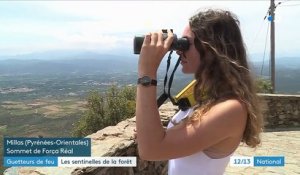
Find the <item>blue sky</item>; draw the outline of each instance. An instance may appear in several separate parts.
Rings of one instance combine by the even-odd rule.
[[[241,22],[241,27],[245,42],[249,53],[254,54],[263,54],[265,46],[268,24],[268,20],[263,20],[270,5],[270,1],[266,0],[264,1],[0,1],[0,56],[7,55],[15,55],[52,50],[84,50],[93,51],[101,53],[127,54],[128,55],[132,54],[132,43],[134,35],[140,35],[163,28],[173,28],[176,34],[180,36],[184,27],[187,23],[189,17],[195,13],[198,9],[208,7],[229,9],[237,15]],[[276,27],[276,56],[299,56],[300,44],[300,36],[299,32],[300,26],[299,20],[300,16],[300,2],[291,0],[281,0],[274,3],[283,2],[276,9],[275,23]],[[269,52],[269,38],[267,48],[266,52]]]

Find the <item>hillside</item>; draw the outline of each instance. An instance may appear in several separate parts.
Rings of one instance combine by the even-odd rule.
[[[48,52],[44,53],[7,57],[1,57],[0,62],[0,79],[1,81],[0,88],[5,88],[6,84],[5,81],[5,77],[13,81],[12,78],[16,78],[24,76],[29,77],[36,77],[37,81],[40,77],[42,83],[43,77],[47,77],[55,75],[66,78],[68,77],[68,80],[82,79],[93,81],[93,77],[98,77],[98,80],[101,81],[106,78],[110,80],[115,76],[114,80],[119,79],[119,84],[135,84],[137,74],[138,55],[132,55],[132,57],[116,55],[107,55],[90,52],[76,52],[72,54],[71,53],[57,52]],[[276,91],[279,93],[300,93],[300,67],[300,57],[280,57],[276,59]],[[262,71],[262,62],[252,62],[252,68],[257,76],[269,77],[270,73],[270,70],[266,61]],[[174,81],[175,81],[174,86],[181,84],[178,88],[185,85],[191,79],[190,76],[183,75],[180,71],[180,67],[179,65]],[[166,66],[166,58],[161,65],[158,74],[160,79],[164,78]],[[173,65],[178,56],[174,54],[172,59]],[[173,71],[171,66],[171,68],[169,72]],[[27,59],[30,57],[35,59]],[[101,76],[101,80],[99,78]]]

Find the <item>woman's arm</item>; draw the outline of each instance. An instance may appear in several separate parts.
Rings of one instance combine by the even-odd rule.
[[[143,157],[143,156],[148,154],[151,149],[164,138],[165,132],[161,122],[157,106],[156,97],[156,86],[147,86],[137,85],[137,90],[136,117],[137,129],[138,138],[137,136],[139,154]],[[157,70],[162,59],[167,52],[173,40],[173,34],[168,30],[168,37],[164,42],[163,37],[161,32],[146,35],[141,50],[138,67],[138,77],[148,76],[153,79],[157,79]]]
[[[208,113],[204,116],[202,120],[191,124],[183,123],[167,130],[164,129],[161,122],[159,112],[157,108],[156,97],[156,86],[150,86],[146,87],[138,84],[137,91],[136,117],[137,133],[137,138],[139,154],[142,159],[153,160],[164,160],[187,156],[210,147],[224,140],[225,139],[239,135],[243,132],[246,121],[246,111],[241,103],[237,100],[228,100],[220,103],[212,107]],[[156,72],[162,58],[166,54],[171,43],[173,35],[169,32],[169,36],[164,42],[161,33],[154,33],[146,36],[143,44],[139,61],[139,78],[146,75],[156,80]]]

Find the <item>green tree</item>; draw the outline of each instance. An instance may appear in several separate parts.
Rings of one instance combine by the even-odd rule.
[[[73,129],[73,135],[78,137],[82,137],[93,133],[107,126],[115,125],[121,121],[127,118],[133,117],[135,112],[135,87],[129,87],[119,88],[116,86],[111,86],[106,93],[102,94],[96,91],[91,91],[88,96],[87,101],[87,106],[88,110],[84,114],[82,118],[76,123]]]
[[[258,78],[257,80],[256,78],[256,83],[257,89],[259,93],[272,93],[272,88],[271,81],[263,78]]]

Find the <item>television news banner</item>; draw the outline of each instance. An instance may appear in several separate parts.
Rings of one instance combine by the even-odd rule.
[[[4,167],[137,167],[137,157],[132,156],[116,157],[91,157],[91,138],[6,138],[4,140],[4,159],[3,163]],[[230,160],[230,166],[243,167],[284,166],[285,162],[284,156],[232,156]]]

